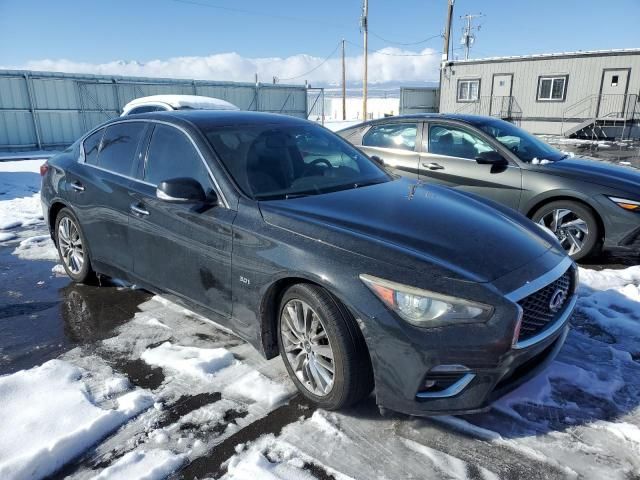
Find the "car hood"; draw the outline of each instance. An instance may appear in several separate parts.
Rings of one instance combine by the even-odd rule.
[[[640,186],[640,171],[634,168],[617,165],[587,158],[573,157],[542,165],[533,165],[529,168],[533,170],[585,181],[603,186],[619,189],[630,192],[636,192]]]
[[[551,247],[551,243],[537,226],[520,214],[473,196],[444,187],[422,184],[405,178],[360,188],[287,200],[259,202],[264,219],[268,223],[351,252],[434,275],[440,275],[479,282],[487,282],[502,276],[542,255]]]

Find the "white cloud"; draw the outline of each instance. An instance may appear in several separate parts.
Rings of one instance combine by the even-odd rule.
[[[284,58],[248,58],[232,52],[204,56],[176,57],[163,60],[152,60],[144,63],[118,60],[105,63],[91,63],[62,59],[47,59],[30,61],[16,68],[34,70],[116,75],[203,79],[227,81],[253,81],[256,72],[261,82],[270,82],[275,75],[284,83],[301,83],[307,80],[313,84],[339,84],[341,74],[340,58],[338,54],[322,65],[323,58],[300,54]],[[428,48],[418,52],[389,47],[369,55],[369,82],[373,84],[390,82],[431,81],[437,80],[439,55],[435,50]],[[347,82],[352,83],[361,82],[363,56],[347,56]],[[317,69],[307,75],[299,76],[319,66]],[[299,77],[289,80],[284,80],[292,77]]]

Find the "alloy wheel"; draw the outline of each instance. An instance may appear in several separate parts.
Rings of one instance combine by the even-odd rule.
[[[58,228],[58,240],[60,252],[63,261],[70,272],[76,275],[81,272],[84,264],[84,249],[78,228],[71,218],[65,216],[60,220]]]
[[[551,231],[556,236],[563,247],[570,255],[576,254],[582,250],[589,233],[588,223],[576,213],[570,209],[562,208],[560,209],[554,209],[540,218],[539,223]]]
[[[283,308],[280,321],[281,337],[287,361],[302,385],[313,394],[317,396],[325,396],[330,393],[334,383],[335,371],[334,354],[324,325],[321,318],[317,314],[306,302],[298,299],[291,299]]]

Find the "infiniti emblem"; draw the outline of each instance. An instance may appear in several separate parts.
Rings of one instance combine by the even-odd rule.
[[[558,287],[553,294],[549,302],[549,309],[553,312],[557,312],[563,305],[566,298],[566,292]]]

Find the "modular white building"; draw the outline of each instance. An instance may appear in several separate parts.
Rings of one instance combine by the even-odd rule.
[[[447,113],[454,112],[496,116],[519,124],[524,128],[534,133],[590,138],[640,137],[640,49],[624,49],[623,50],[589,51],[450,61],[443,68],[441,78],[440,111]]]

